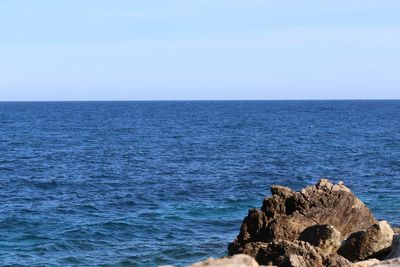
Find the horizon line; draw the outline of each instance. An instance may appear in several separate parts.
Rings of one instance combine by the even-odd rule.
[[[21,102],[205,102],[210,101],[215,102],[238,101],[236,102],[243,101],[255,101],[253,102],[260,101],[396,101],[400,100],[400,98],[342,98],[344,99],[336,98],[323,98],[319,99],[152,99],[122,100],[113,100],[107,99],[109,100],[0,100],[0,103]]]

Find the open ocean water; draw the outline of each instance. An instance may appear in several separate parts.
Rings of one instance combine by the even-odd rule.
[[[274,184],[289,186],[295,189],[314,183],[321,177],[327,177],[335,181],[343,180],[372,210],[379,219],[385,219],[394,225],[399,225],[400,221],[400,101],[173,101],[161,102],[1,102],[0,108],[0,265],[51,266],[155,266],[161,264],[175,264],[179,266],[212,256],[225,256],[227,244],[234,239],[249,208],[261,206],[264,196],[269,195],[269,187]]]

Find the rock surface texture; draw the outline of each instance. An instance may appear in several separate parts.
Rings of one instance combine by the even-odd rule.
[[[319,247],[323,252],[328,253],[334,253],[338,250],[341,245],[341,233],[333,226],[325,224],[326,225],[320,225],[316,224],[307,228],[300,234],[299,239],[300,240],[307,242],[314,246]]]
[[[359,231],[352,234],[345,240],[343,244],[340,248],[338,252],[341,255],[352,261],[358,261],[363,260],[369,257],[380,258],[384,255],[390,252],[390,248],[392,243],[394,233],[389,224],[385,221],[381,221],[377,224],[375,224],[365,230]]]
[[[378,259],[370,259],[366,260],[354,263],[351,265],[349,266],[352,267],[369,267],[374,265],[380,262]]]
[[[371,266],[374,267],[400,267],[400,258],[397,258],[393,259],[382,261]]]
[[[335,185],[326,179],[321,179],[316,185],[307,187],[298,192],[293,191],[289,188],[280,186],[273,186],[271,190],[272,196],[265,199],[261,209],[250,209],[248,215],[244,219],[237,237],[228,247],[229,256],[243,253],[254,257],[259,264],[264,265],[291,266],[295,267],[310,266],[351,266],[351,261],[358,261],[375,257],[383,260],[390,252],[394,232],[386,221],[378,222],[367,207],[341,182]]]
[[[207,260],[191,265],[190,267],[259,267],[259,264],[251,257],[247,255],[242,254],[238,254],[230,258],[214,259],[211,258]]]

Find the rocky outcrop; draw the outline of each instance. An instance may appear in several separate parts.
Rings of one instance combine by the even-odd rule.
[[[189,267],[260,267],[267,266],[290,267],[390,267],[395,266],[400,267],[400,228],[393,228],[385,221],[377,221],[367,207],[342,183],[334,185],[326,179],[322,179],[316,185],[307,187],[298,192],[293,191],[289,188],[280,186],[273,186],[271,190],[272,196],[265,199],[261,209],[250,209],[243,221],[238,236],[228,247],[229,257],[218,259],[209,259],[192,265]]]
[[[299,192],[294,192],[288,188],[277,186],[272,187],[271,192],[273,196],[265,199],[261,210],[270,218],[278,218],[284,216],[288,217],[297,221],[306,218],[316,224],[326,224],[334,226],[340,231],[342,236],[345,237],[351,233],[360,229],[365,229],[377,222],[367,207],[342,183],[334,185],[326,179],[322,179],[314,186],[310,186],[303,189]],[[296,216],[296,213],[300,214],[302,216]]]
[[[280,266],[350,266],[351,264],[348,260],[356,261],[376,256],[382,260],[389,252],[393,231],[386,222],[378,222],[367,207],[342,182],[335,185],[323,178],[316,185],[307,187],[298,192],[293,191],[289,188],[280,186],[273,186],[271,190],[272,196],[265,199],[261,209],[251,209],[242,224],[238,236],[228,247],[229,255],[243,253],[254,257],[260,265],[274,264]]]
[[[352,261],[360,261],[370,257],[379,258],[386,254],[387,255],[390,251],[390,246],[391,246],[394,233],[392,229],[386,221],[381,221],[377,224],[375,224],[368,228],[369,229],[359,231],[351,234],[344,242],[340,248],[338,252],[341,255]]]
[[[279,239],[290,240],[298,240],[301,233],[308,227],[318,224],[324,224],[333,226],[340,232],[342,237],[346,237],[353,232],[362,229],[366,229],[377,222],[369,210],[347,187],[342,184],[334,185],[325,179],[321,179],[315,186],[310,186],[305,188],[299,192],[295,192],[286,187],[278,186],[273,186],[271,189],[272,197],[266,198],[263,203],[261,210],[255,209],[250,210],[248,215],[244,220],[239,234],[234,243],[239,246],[247,242],[258,242],[256,241],[268,242]]]
[[[250,209],[243,221],[238,236],[228,247],[229,257],[218,259],[211,259],[191,265],[191,267],[256,267],[260,266],[305,267],[311,266],[316,267],[369,267],[400,266],[400,240],[399,229],[393,230],[386,221],[377,221],[367,207],[342,183],[334,185],[326,179],[322,179],[316,185],[307,187],[298,192],[293,191],[289,188],[280,186],[273,186],[271,190],[272,196],[265,199],[261,209]]]
[[[213,259],[211,258],[207,260],[191,265],[190,267],[259,267],[259,264],[251,257],[247,255],[241,254],[239,254],[229,258]]]

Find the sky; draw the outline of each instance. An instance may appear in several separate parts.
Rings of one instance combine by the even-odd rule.
[[[0,0],[0,101],[101,100],[232,100],[251,99],[258,100],[281,99],[400,99],[400,1],[396,0],[275,1],[261,0],[106,0]]]

